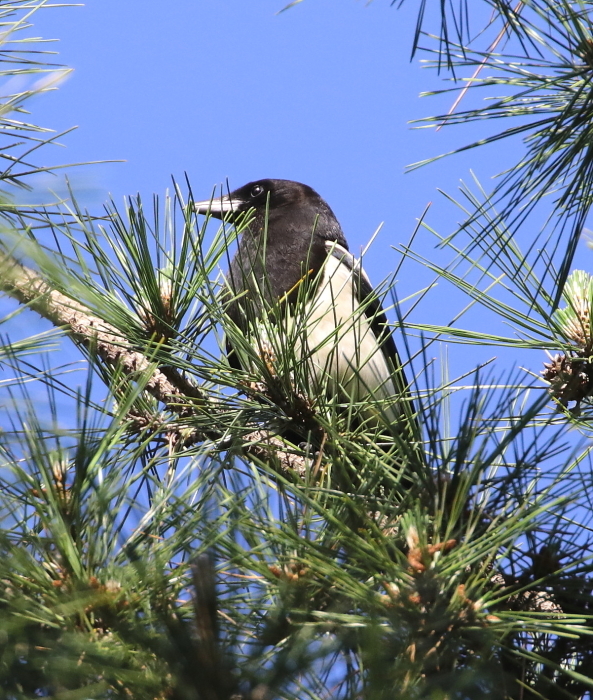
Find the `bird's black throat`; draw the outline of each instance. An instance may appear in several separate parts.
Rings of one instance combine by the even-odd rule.
[[[251,316],[261,315],[261,305],[265,304],[268,309],[272,309],[280,302],[281,306],[290,305],[295,301],[303,284],[309,287],[317,279],[327,257],[326,240],[333,240],[346,248],[347,244],[337,220],[325,202],[319,200],[323,206],[305,208],[289,204],[280,208],[262,211],[256,210],[248,229],[243,232],[236,254],[231,263],[228,275],[230,290],[235,298],[227,309],[230,318],[241,328],[245,330]]]

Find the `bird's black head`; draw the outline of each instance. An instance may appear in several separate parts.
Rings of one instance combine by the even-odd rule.
[[[251,229],[256,232],[267,228],[268,236],[275,235],[289,236],[296,234],[297,230],[310,235],[313,230],[322,238],[338,242],[341,246],[348,247],[340,226],[329,205],[309,186],[294,181],[277,179],[262,179],[247,184],[222,197],[195,203],[196,212],[233,222],[237,220],[238,216],[253,209],[254,219]]]

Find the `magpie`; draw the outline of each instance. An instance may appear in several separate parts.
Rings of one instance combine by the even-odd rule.
[[[242,232],[236,253],[231,261],[227,279],[230,298],[227,310],[228,316],[245,333],[257,333],[257,322],[266,313],[271,319],[281,307],[285,318],[301,329],[293,338],[294,356],[306,366],[310,386],[350,405],[360,401],[362,421],[379,428],[394,426],[414,413],[399,355],[381,303],[360,263],[350,252],[342,228],[328,204],[309,186],[291,180],[263,179],[247,184],[224,196],[194,203],[196,212],[237,224],[243,217]],[[233,366],[240,366],[236,353],[229,347],[229,360]]]

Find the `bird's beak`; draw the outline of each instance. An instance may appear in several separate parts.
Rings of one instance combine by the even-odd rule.
[[[194,203],[195,211],[199,214],[205,214],[220,219],[230,220],[239,212],[242,202],[237,199],[233,199],[228,195],[219,197]]]

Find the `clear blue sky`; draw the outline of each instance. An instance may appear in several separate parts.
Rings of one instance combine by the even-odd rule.
[[[85,7],[47,8],[34,15],[32,35],[58,39],[59,61],[75,70],[59,90],[30,102],[33,121],[60,131],[75,125],[80,128],[62,139],[66,149],[51,147],[41,157],[43,164],[122,158],[125,162],[82,168],[69,175],[85,203],[98,212],[109,191],[119,203],[125,194],[162,192],[187,171],[196,198],[204,198],[228,178],[231,188],[265,176],[299,180],[312,186],[328,201],[341,222],[353,252],[359,251],[382,221],[385,227],[366,258],[365,267],[376,283],[396,268],[399,257],[390,247],[406,241],[429,200],[435,202],[427,221],[442,234],[450,234],[461,215],[437,193],[437,187],[454,194],[460,178],[468,180],[471,167],[488,188],[492,176],[514,162],[518,151],[508,144],[476,150],[404,175],[406,165],[463,144],[487,133],[484,125],[435,130],[412,130],[408,121],[447,110],[455,96],[419,99],[418,92],[444,86],[436,74],[409,60],[418,2],[409,0],[399,12],[386,0],[369,3],[352,0],[307,0],[279,15],[286,0],[178,0],[168,3],[149,3],[138,0],[90,0]],[[468,301],[442,287],[418,311],[423,321],[445,324]],[[402,298],[417,291],[431,276],[418,267],[407,265],[399,277],[398,294]],[[465,370],[500,351],[490,348],[472,352],[454,345],[452,358],[455,371]],[[429,233],[423,233],[417,245],[424,254],[442,260]],[[57,182],[46,177],[38,186],[59,187]]]
[[[467,130],[413,131],[407,121],[448,107],[454,98],[418,99],[419,90],[440,86],[436,75],[409,61],[417,2],[410,2],[399,12],[385,0],[366,4],[352,0],[307,0],[278,16],[285,0],[177,0],[166,5],[136,1],[92,0],[84,7],[43,10],[33,18],[41,36],[58,38],[59,60],[75,70],[57,92],[38,98],[33,106],[35,120],[60,131],[74,125],[80,128],[62,140],[68,148],[47,150],[44,157],[60,163],[102,159],[125,159],[127,163],[100,166],[79,171],[78,186],[91,188],[90,199],[98,205],[109,191],[119,201],[124,194],[161,192],[187,171],[196,197],[209,196],[214,186],[228,179],[232,188],[265,176],[300,180],[316,188],[338,214],[354,251],[364,245],[381,221],[385,227],[373,261],[381,278],[394,268],[387,246],[406,240],[428,201],[435,200],[437,186],[453,191],[460,177],[467,177],[471,165],[487,180],[503,162],[490,163],[494,148],[404,175],[405,165],[446,150],[484,132],[471,127]],[[452,211],[442,230],[450,231],[456,219]]]

